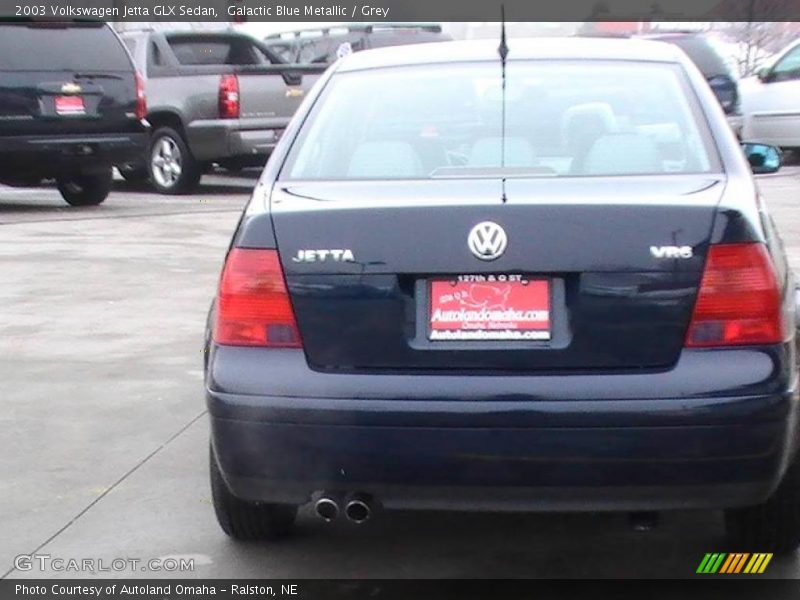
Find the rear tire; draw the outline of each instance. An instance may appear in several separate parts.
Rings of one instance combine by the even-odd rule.
[[[72,206],[91,206],[101,204],[107,197],[111,190],[113,176],[111,166],[105,171],[98,173],[78,173],[57,178],[57,187],[65,201]]]
[[[291,531],[296,518],[297,506],[248,502],[235,497],[229,490],[222,476],[212,449],[210,449],[210,474],[213,505],[219,525],[228,536],[240,540],[272,540],[287,536]]]
[[[800,546],[800,456],[789,465],[780,485],[769,499],[764,504],[738,509],[725,510],[726,531],[738,547],[744,551],[757,552],[792,553]]]
[[[159,193],[174,195],[188,193],[197,188],[202,176],[202,168],[192,155],[186,143],[180,134],[172,128],[166,127],[160,127],[152,136],[148,154],[147,167],[152,184]]]

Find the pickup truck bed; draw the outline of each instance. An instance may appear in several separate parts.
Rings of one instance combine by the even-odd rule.
[[[124,33],[123,38],[140,70],[145,76],[149,110],[148,119],[153,126],[154,132],[149,150],[140,162],[123,171],[123,175],[131,179],[149,178],[157,190],[163,193],[183,193],[195,187],[204,171],[213,163],[232,169],[263,164],[308,90],[326,67],[286,64],[257,40],[239,33],[153,32]]]

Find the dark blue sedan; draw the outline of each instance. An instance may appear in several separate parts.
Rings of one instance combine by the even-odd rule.
[[[209,320],[205,386],[211,422],[211,475],[215,510],[224,532],[242,540],[287,534],[301,505],[312,502],[319,517],[363,523],[381,508],[510,511],[655,511],[692,508],[724,509],[729,530],[745,551],[789,551],[800,543],[800,465],[797,461],[798,377],[795,342],[795,285],[778,234],[759,196],[751,171],[772,172],[781,164],[775,148],[749,144],[743,152],[703,75],[677,47],[660,42],[612,39],[514,40],[499,52],[496,41],[422,45],[358,53],[336,62],[310,93],[272,156],[233,237]]]

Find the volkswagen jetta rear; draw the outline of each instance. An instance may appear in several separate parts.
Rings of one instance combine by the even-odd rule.
[[[680,508],[725,508],[731,529],[763,547],[790,548],[800,539],[799,479],[793,460],[796,445],[797,383],[794,342],[794,284],[775,230],[760,201],[746,161],[702,75],[679,52],[664,44],[625,40],[513,42],[505,62],[493,43],[462,43],[361,53],[335,64],[304,103],[268,165],[232,240],[209,321],[206,387],[212,427],[212,485],[219,523],[233,537],[265,537],[287,532],[298,506],[314,500],[319,516],[362,522],[376,507],[475,510],[656,510]]]

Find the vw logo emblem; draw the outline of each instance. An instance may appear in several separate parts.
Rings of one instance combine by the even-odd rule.
[[[506,233],[501,226],[493,222],[486,221],[477,224],[471,230],[468,235],[468,246],[473,255],[482,260],[489,261],[497,259],[505,252],[508,242]]]

